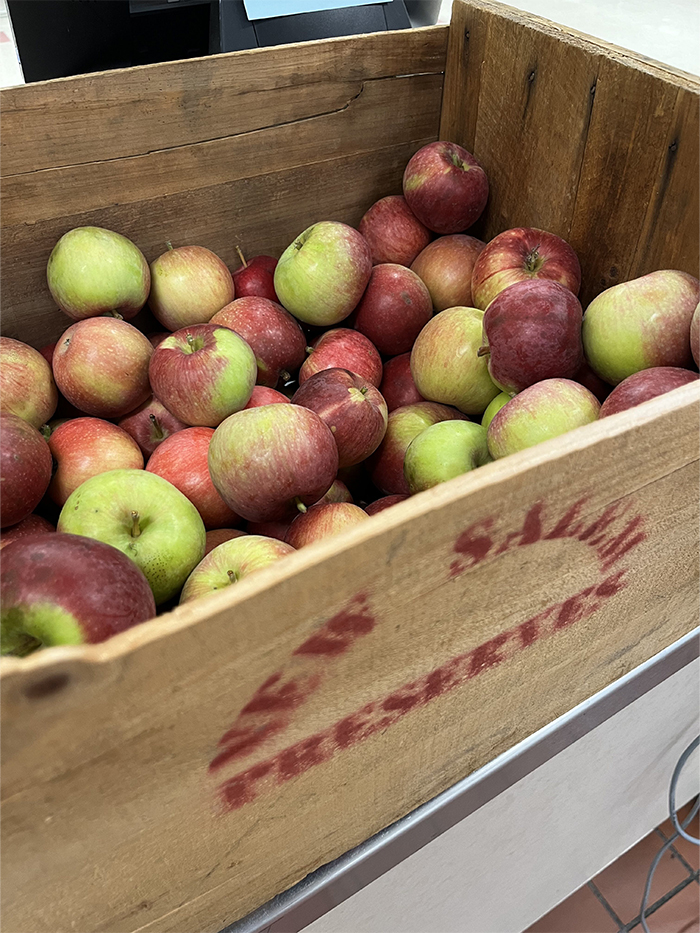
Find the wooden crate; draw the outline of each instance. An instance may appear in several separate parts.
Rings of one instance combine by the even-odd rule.
[[[441,791],[676,640],[698,622],[698,385],[694,385],[478,470],[403,503],[344,536],[306,549],[206,602],[190,604],[98,646],[57,649],[2,663],[3,927],[9,933],[76,931],[216,931]],[[2,92],[2,330],[40,347],[67,326],[45,289],[44,266],[55,239],[72,226],[97,223],[131,236],[152,260],[168,241],[205,244],[235,265],[234,248],[278,253],[308,224],[324,217],[355,223],[375,198],[399,191],[404,163],[424,143],[444,137],[466,145],[486,165],[493,191],[480,231],[486,237],[517,224],[538,225],[568,238],[582,259],[584,303],[605,287],[660,267],[698,273],[698,79],[485,0],[455,0],[452,25],[244,52],[30,85]]]

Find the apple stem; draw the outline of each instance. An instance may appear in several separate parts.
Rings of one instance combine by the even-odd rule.
[[[301,501],[300,497],[296,497],[294,500],[296,507],[301,513],[305,513],[308,511],[306,505]]]
[[[477,353],[477,357],[482,357],[490,354],[490,348],[487,346],[483,346],[478,349]]]
[[[171,241],[166,241],[166,246],[169,251],[173,251],[173,247]]]
[[[118,320],[124,320],[123,316],[116,310],[110,310],[112,311],[105,312],[103,316],[108,317],[114,318]]]
[[[131,534],[132,537],[138,537],[141,532],[139,524],[139,520],[140,516],[138,511],[131,511],[131,517],[132,521]]]
[[[243,268],[247,268],[248,264],[239,246],[235,245],[237,246],[235,248],[238,255],[243,266]]]
[[[186,339],[189,346],[194,349],[195,338],[193,338],[191,334],[188,333],[186,336]]]
[[[149,413],[149,419],[153,427],[156,438],[161,440],[165,438],[165,434],[159,421],[153,413]]]
[[[284,384],[289,383],[292,377],[290,373],[286,370],[282,370],[279,374],[279,379],[281,379]]]
[[[52,433],[50,425],[46,423],[39,428],[40,432],[45,439],[48,440]]]
[[[359,391],[362,393],[360,394],[366,395],[368,392],[368,386],[362,386]]]
[[[310,353],[314,352],[314,348],[311,346],[306,346],[305,351],[308,354],[312,354]]]
[[[227,570],[227,575],[229,578],[230,583],[232,584],[238,581],[238,578],[234,570]]]
[[[535,246],[531,251],[526,258],[525,263],[525,267],[527,271],[531,273],[537,271],[538,266],[539,252],[539,247]]]

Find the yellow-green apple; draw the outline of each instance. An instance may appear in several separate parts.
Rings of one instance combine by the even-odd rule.
[[[439,312],[451,307],[462,306],[471,307],[473,303],[472,294],[472,271],[478,257],[486,245],[482,240],[462,234],[455,234],[438,238],[424,248],[411,265],[411,269],[422,279],[429,291],[434,309]]]
[[[431,240],[431,233],[414,215],[403,196],[392,195],[383,198],[373,204],[363,216],[357,228],[369,245],[373,264],[388,263],[396,263],[408,267]]]
[[[276,521],[291,517],[299,510],[318,501],[328,490],[336,477],[338,465],[338,451],[332,432],[314,412],[293,404],[281,405],[274,404],[238,412],[225,420],[216,430],[210,444],[209,455],[209,470],[215,486],[228,506],[248,521],[257,522]]]
[[[353,497],[348,487],[343,481],[336,478],[332,485],[322,498],[316,504],[321,504],[339,502],[344,502],[353,503]]]
[[[256,385],[253,389],[251,396],[244,409],[249,409],[271,404],[286,404],[290,403],[290,399],[279,391],[265,386]]]
[[[147,471],[158,475],[170,482],[178,489],[195,505],[207,529],[226,527],[238,523],[240,517],[227,506],[212,483],[208,467],[208,450],[215,429],[208,427],[191,427],[178,432],[160,444],[151,456],[147,465]]]
[[[600,407],[599,419],[628,409],[694,381],[698,380],[698,373],[686,369],[674,367],[655,367],[634,373],[616,386]]]
[[[45,533],[15,541],[3,554],[3,569],[0,590],[2,606],[0,629],[3,654],[26,655],[42,647],[100,642],[155,616],[154,598],[147,581],[138,567],[116,548],[90,538],[71,534]]]
[[[382,380],[379,387],[380,392],[384,398],[389,412],[401,407],[425,400],[416,387],[410,368],[410,353],[405,353],[388,360],[384,363]]]
[[[249,296],[236,299],[214,315],[209,323],[230,328],[242,337],[253,350],[258,368],[257,381],[259,385],[275,388],[280,379],[287,381],[300,367],[306,357],[306,339],[298,323],[280,304],[263,297]]]
[[[86,480],[95,475],[117,469],[143,469],[144,459],[137,443],[126,431],[108,421],[90,417],[66,420],[51,433],[48,442],[55,466],[55,470],[48,491],[51,498],[58,506],[63,506],[69,495]]]
[[[367,515],[371,516],[375,515],[396,504],[409,498],[407,495],[390,495],[379,498],[368,504],[365,508]]]
[[[690,335],[691,353],[696,366],[700,367],[700,302],[696,307],[691,320]]]
[[[581,270],[578,258],[574,250],[566,241],[552,233],[535,228],[515,228],[504,231],[489,242],[479,255],[474,265],[471,284],[473,304],[484,311],[498,293],[507,287],[518,282],[542,279],[557,282],[578,296],[581,280]]]
[[[428,400],[454,406],[467,415],[481,415],[489,403],[500,391],[490,377],[487,360],[483,357],[479,357],[478,352],[482,344],[483,312],[475,308],[455,307],[439,313],[425,326],[417,338],[411,352],[410,366],[415,385],[422,396]]]
[[[685,368],[692,365],[690,342],[690,325],[699,299],[700,285],[697,279],[687,273],[671,270],[660,270],[609,288],[597,296],[589,305],[584,314],[582,332],[585,355],[593,371],[606,382],[616,385],[635,372],[654,367],[669,366]]]
[[[510,393],[502,392],[489,403],[481,419],[481,425],[487,430],[496,413],[510,401],[513,396]]]
[[[177,432],[184,429],[187,425],[174,416],[157,398],[151,396],[141,405],[118,421],[118,425],[124,430],[135,440],[147,460],[154,451],[163,441]]]
[[[444,421],[428,427],[413,439],[406,450],[404,465],[404,474],[411,493],[416,493],[433,487],[479,467],[491,461],[487,443],[487,431],[482,425],[467,421]]]
[[[151,263],[151,288],[149,298],[149,307],[161,325],[171,331],[176,331],[191,325],[207,323],[216,312],[235,299],[235,290],[232,276],[227,266],[215,253],[202,246],[185,246],[174,249],[168,243],[168,250]]]
[[[280,303],[274,288],[274,272],[277,265],[277,259],[267,255],[258,255],[247,261],[238,246],[237,251],[242,264],[233,274],[235,293],[238,298],[250,296],[255,296],[265,298],[275,302]]]
[[[92,477],[75,490],[65,503],[58,520],[57,530],[100,540],[123,551],[144,573],[158,605],[175,596],[191,572],[203,557],[205,548],[205,529],[202,520],[193,504],[179,490],[161,477],[143,470],[119,469]]]
[[[487,431],[488,450],[494,459],[498,459],[556,437],[596,420],[600,409],[600,403],[592,393],[583,386],[570,380],[556,378],[543,381],[527,388],[510,400],[493,418]]]
[[[0,413],[0,486],[2,493],[0,500],[0,527],[4,528],[18,523],[31,514],[43,497],[51,480],[52,460],[47,441],[37,429],[20,417],[11,413]]]
[[[358,231],[340,222],[322,221],[304,230],[282,254],[274,272],[274,287],[282,305],[298,319],[308,324],[322,326],[331,326],[340,322],[352,312],[363,294],[371,273],[372,261],[369,246]]]
[[[380,353],[391,356],[410,351],[417,336],[432,316],[432,301],[428,290],[418,275],[403,265],[388,263],[374,265],[368,285],[354,315],[355,329],[366,336]]]
[[[475,157],[460,145],[446,141],[438,141],[427,145],[418,150],[407,164],[403,178],[403,193],[409,207],[416,217],[430,230],[439,234],[454,234],[466,230],[480,217],[488,199],[489,187],[487,175]]]
[[[331,430],[338,449],[339,467],[347,467],[361,462],[374,452],[381,442],[386,431],[388,414],[386,403],[378,390],[367,380],[345,369],[334,368],[320,371],[304,382],[293,396],[292,403],[313,410]]]
[[[252,574],[269,566],[290,553],[294,553],[295,548],[279,540],[256,535],[244,535],[221,544],[208,553],[192,572],[184,585],[180,599],[181,604],[200,598],[225,588]]]
[[[515,394],[531,385],[549,378],[574,378],[583,363],[583,350],[581,336],[582,308],[576,296],[557,282],[543,280],[530,280],[514,284],[501,291],[488,306],[483,318],[483,345],[479,350],[479,356],[488,356],[488,370],[493,383],[506,393]]]
[[[40,351],[22,342],[8,337],[0,337],[0,411],[12,413],[21,417],[36,428],[40,427],[50,419],[56,410],[58,399],[58,394],[50,365]]]
[[[205,557],[215,548],[227,541],[238,537],[245,536],[247,533],[239,529],[221,528],[206,531]]]
[[[308,509],[306,513],[297,516],[291,524],[286,537],[286,542],[294,548],[298,549],[322,539],[335,535],[366,521],[369,517],[363,509],[353,503],[327,503],[315,505]]]
[[[325,332],[315,339],[309,349],[309,353],[299,372],[299,384],[301,385],[314,374],[327,369],[335,368],[346,369],[369,381],[373,386],[378,387],[382,379],[383,369],[380,354],[369,339],[357,331],[347,328],[337,328]]]
[[[244,339],[227,327],[210,324],[202,324],[184,328],[173,334],[155,348],[149,370],[150,382],[154,393],[177,418],[188,425],[216,427],[228,416],[244,408],[251,396],[257,373],[257,366],[254,353]]]
[[[0,549],[16,540],[38,534],[50,533],[55,531],[55,527],[47,520],[39,515],[32,513],[17,524],[2,529],[0,533]]]
[[[72,229],[62,236],[54,247],[48,261],[47,270],[48,286],[54,300],[61,310],[74,320],[81,320],[116,311],[124,320],[134,317],[147,301],[151,282],[148,263],[139,249],[132,241],[118,233],[99,227],[87,226]]]
[[[404,475],[403,467],[406,449],[414,437],[431,425],[439,422],[451,420],[465,420],[465,416],[454,408],[432,402],[421,402],[396,409],[389,414],[387,429],[384,439],[369,462],[370,474],[375,487],[387,495],[409,495],[410,491]]]
[[[125,321],[109,317],[94,317],[74,323],[64,333],[56,346],[53,357],[53,371],[57,386],[67,401],[85,414],[108,419],[121,417],[143,403],[150,394],[148,370],[154,348],[144,334]]]

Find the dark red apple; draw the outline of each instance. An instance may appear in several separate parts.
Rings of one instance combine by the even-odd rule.
[[[299,373],[299,384],[301,385],[313,375],[323,370],[334,368],[346,369],[364,378],[377,388],[380,384],[382,376],[382,364],[380,355],[369,339],[359,332],[346,328],[337,328],[327,331],[313,341],[310,352]]]
[[[358,228],[370,247],[373,264],[386,263],[396,263],[408,267],[431,240],[431,233],[416,217],[410,209],[404,197],[391,195],[383,198],[373,204],[361,219]]]
[[[313,506],[305,513],[294,519],[287,533],[286,543],[297,549],[325,538],[332,536],[364,522],[369,517],[363,509],[351,503],[326,503]]]
[[[492,381],[504,392],[515,394],[536,383],[551,378],[573,379],[583,363],[583,348],[581,334],[583,312],[577,297],[564,286],[549,280],[518,282],[501,291],[490,304],[483,317],[484,346],[479,351],[479,355],[489,354],[488,368]]]
[[[244,409],[249,409],[271,404],[288,404],[290,399],[277,390],[264,386],[256,385],[253,389],[251,396]]]
[[[606,417],[636,406],[679,387],[698,380],[698,373],[676,367],[655,367],[641,371],[629,376],[614,388],[602,405],[599,414],[599,418]]]
[[[505,231],[491,240],[478,256],[472,272],[472,298],[475,307],[485,310],[498,293],[518,282],[541,279],[557,282],[578,296],[581,280],[581,269],[577,255],[568,243],[554,234],[535,228],[514,228]]]
[[[408,162],[403,177],[403,193],[409,207],[414,214],[428,229],[440,234],[454,234],[466,230],[480,217],[488,199],[489,185],[485,171],[471,153],[453,142],[438,141],[422,147]]]
[[[379,389],[386,402],[389,412],[401,407],[426,400],[418,391],[412,376],[410,366],[411,353],[404,353],[385,362],[383,368],[383,377]]]
[[[17,524],[3,529],[0,533],[0,550],[13,541],[34,535],[54,532],[55,528],[51,523],[34,512]]]
[[[205,556],[213,549],[226,541],[238,537],[243,536],[247,533],[239,529],[223,528],[217,528],[206,532]],[[285,535],[286,533],[286,525],[285,527]]]
[[[390,495],[378,499],[366,506],[365,509],[366,513],[370,516],[375,515],[396,504],[409,498],[409,495]]]
[[[374,266],[365,292],[355,312],[354,328],[368,338],[381,354],[393,356],[410,351],[417,336],[432,316],[433,310],[431,296],[426,286],[416,273],[400,264],[385,263]]]
[[[128,433],[136,442],[147,460],[154,451],[165,439],[188,426],[177,418],[156,398],[152,396],[140,406],[119,420],[118,426]]]
[[[292,398],[292,403],[313,410],[331,430],[338,448],[339,468],[351,466],[367,458],[379,445],[385,434],[388,415],[386,404],[378,390],[367,380],[347,370],[335,368],[319,371],[302,384]]]
[[[4,528],[18,523],[31,514],[43,497],[51,480],[52,460],[48,443],[37,429],[18,416],[10,413],[0,413],[0,480],[2,493],[0,499],[0,527]]]
[[[208,450],[215,429],[207,427],[191,427],[178,432],[159,445],[148,461],[147,471],[159,475],[177,488],[195,505],[207,530],[235,525],[239,520],[239,516],[227,506],[212,483],[208,467]]]
[[[410,267],[425,284],[430,294],[434,309],[438,312],[457,306],[471,307],[473,302],[472,297],[472,272],[477,259],[486,245],[483,241],[467,235],[457,234],[438,238],[428,245],[417,257]]]
[[[227,327],[239,334],[250,346],[255,356],[258,369],[257,384],[274,388],[280,380],[286,381],[301,367],[306,355],[306,339],[298,323],[281,305],[264,297],[251,296],[236,299],[213,316],[209,323]]]
[[[590,367],[584,355],[583,363],[572,379],[590,390],[602,404],[612,390],[612,386],[602,380]]]
[[[123,429],[105,420],[89,417],[66,420],[52,432],[48,440],[49,447],[55,464],[55,469],[48,491],[51,498],[57,505],[63,506],[69,495],[90,477],[116,469],[143,469],[144,458],[135,440]]]
[[[397,409],[389,414],[387,430],[384,439],[370,461],[371,478],[376,488],[388,495],[410,495],[403,468],[406,450],[413,438],[430,425],[446,420],[465,419],[464,415],[455,409],[439,403],[429,402],[421,402]]]
[[[209,469],[214,485],[230,508],[250,522],[278,521],[293,517],[296,511],[316,502],[327,492],[336,477],[338,465],[338,451],[332,432],[314,412],[296,405],[270,405],[238,412],[225,420],[214,433],[209,450]]]
[[[237,251],[242,264],[233,274],[235,293],[238,298],[252,296],[262,297],[279,304],[279,300],[274,288],[274,273],[278,260],[273,257],[265,255],[258,255],[247,261],[238,246]]]
[[[159,331],[161,332],[150,333],[146,335],[154,348],[158,346],[161,342],[171,335],[172,331]]]
[[[2,602],[2,652],[23,656],[43,646],[100,642],[155,616],[155,602],[150,586],[140,569],[118,549],[95,539],[71,534],[50,533],[17,540],[3,552],[2,580],[0,586]]]

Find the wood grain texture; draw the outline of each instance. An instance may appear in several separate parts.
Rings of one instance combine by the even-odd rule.
[[[2,699],[3,731],[4,927],[57,933],[73,924],[79,930],[215,931],[443,789],[657,652],[697,624],[698,530],[697,384],[474,472],[404,503],[339,539],[302,551],[237,588],[88,649],[68,649],[5,665]],[[213,772],[207,769],[220,739],[264,683],[290,663],[296,687],[312,672],[323,679],[283,729],[264,744]],[[298,652],[358,596],[374,625],[347,650],[309,668]],[[223,813],[218,795],[221,784],[257,765],[263,774],[247,804]],[[469,674],[451,683],[455,658],[470,658]],[[400,703],[422,691],[424,701],[402,710]],[[533,632],[548,618],[557,621],[538,639]],[[315,756],[330,735],[337,738],[326,755]],[[355,715],[355,733],[338,729]]]
[[[454,1],[440,135],[466,145],[485,166],[492,184],[489,206],[473,232],[487,240],[508,227],[521,225],[545,228],[569,240],[580,256],[583,272],[581,299],[584,306],[603,289],[654,269],[674,267],[698,275],[698,115],[700,80],[542,20],[486,0]],[[663,210],[669,223],[656,223]]]

